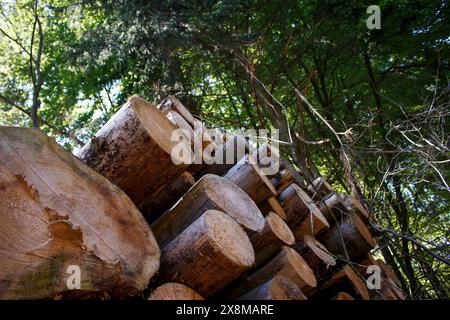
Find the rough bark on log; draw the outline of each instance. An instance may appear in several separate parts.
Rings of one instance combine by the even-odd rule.
[[[146,198],[186,170],[187,166],[183,164],[175,164],[170,156],[174,147],[181,142],[175,142],[171,140],[171,135],[177,128],[155,107],[141,98],[133,96],[128,101],[96,134],[83,148],[78,155],[82,161],[120,187],[133,201],[139,208]]]
[[[222,212],[215,210],[208,210],[195,221],[177,237],[163,248],[161,252],[161,265],[159,277],[162,281],[176,281],[187,285],[205,297],[211,297],[222,289],[254,264],[255,256],[250,240],[244,231],[234,219]]]
[[[358,199],[353,196],[351,196],[343,195],[344,203],[348,212],[353,212],[357,214],[361,219],[361,220],[366,221],[369,219],[369,213],[367,209],[365,207]]]
[[[317,235],[329,228],[328,222],[321,212],[305,192],[299,187],[293,183],[281,193],[278,198],[287,216],[286,222],[291,228],[297,240],[303,235],[310,234]]]
[[[287,216],[283,208],[279,202],[275,197],[271,197],[258,205],[263,215],[266,216],[271,212],[273,212],[278,215],[281,219],[285,221],[287,220]]]
[[[281,252],[266,264],[245,278],[241,279],[231,291],[227,295],[228,298],[236,298],[256,288],[276,276],[285,276],[295,283],[304,293],[312,288],[316,287],[317,283],[312,270],[300,255],[292,248],[284,246]]]
[[[313,271],[319,285],[326,280],[327,275],[333,268],[336,264],[336,260],[334,258],[325,247],[325,246],[318,241],[310,235],[305,235],[295,244],[294,248],[303,258],[308,264]]]
[[[259,149],[254,152],[252,156],[256,163],[262,170],[266,176],[269,180],[276,176],[279,172],[280,168],[280,157],[278,149],[269,144],[265,143]]]
[[[295,240],[294,236],[292,232],[285,222],[277,215],[271,211],[265,218],[265,224],[262,231],[253,233],[250,237],[255,253],[255,264],[256,268],[260,267],[261,265],[269,260],[279,252],[284,245],[290,246],[294,244]]]
[[[351,267],[350,265],[345,265],[340,271],[333,274],[330,279],[325,282],[322,286],[318,287],[313,291],[311,293],[314,299],[319,299],[330,298],[336,295],[338,292],[343,291],[350,293],[352,296],[360,298],[367,301],[370,297],[365,283]]]
[[[321,198],[323,198],[327,196],[331,193],[333,193],[333,190],[330,184],[326,181],[325,181],[323,177],[318,177],[308,186],[307,191],[309,196],[315,201]]]
[[[117,187],[64,150],[55,142],[36,129],[0,127],[0,226],[1,230],[0,253],[0,299],[38,299],[64,295],[72,296],[67,286],[70,275],[68,270],[75,275],[79,266],[81,290],[72,290],[80,297],[104,292],[113,297],[122,297],[136,294],[145,288],[159,265],[159,249],[147,223],[130,199]]]
[[[189,172],[186,171],[176,178],[167,186],[162,186],[149,200],[145,201],[142,207],[141,211],[150,223],[154,222],[159,216],[175,204],[195,183],[195,179],[193,177]]]
[[[352,261],[359,261],[365,257],[370,250],[374,248],[375,242],[367,227],[361,219],[354,213],[346,216],[339,224],[332,227],[323,237],[321,241],[331,253],[345,257],[346,257],[345,252],[348,254],[348,258]]]
[[[254,202],[258,204],[272,197],[276,196],[276,190],[266,176],[261,171],[261,170],[257,164],[250,160],[248,155],[246,155],[224,175],[224,178],[230,180],[247,193]]]
[[[261,285],[238,298],[237,300],[308,300],[300,289],[293,281],[286,277],[282,276],[276,276]]]
[[[348,212],[344,196],[338,193],[333,192],[321,200],[318,201],[318,207],[325,217],[330,224],[330,225],[334,225],[337,221],[341,221]]]
[[[172,240],[208,209],[215,209],[227,213],[246,229],[253,231],[261,231],[264,226],[264,218],[255,204],[248,195],[233,183],[222,177],[208,174],[202,177],[174,206],[155,221],[151,226],[159,245],[162,247]]]
[[[171,283],[166,283],[160,286],[153,290],[148,300],[204,300],[204,298],[195,291],[189,287],[180,283],[170,282]]]

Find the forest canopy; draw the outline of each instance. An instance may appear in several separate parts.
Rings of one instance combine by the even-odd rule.
[[[390,0],[372,1],[381,8],[381,29],[368,30],[366,23],[368,3],[354,0],[245,0],[72,1],[0,0],[0,125],[33,126],[41,129],[70,151],[76,151],[116,112],[129,96],[137,94],[156,104],[169,94],[175,95],[200,119],[212,127],[227,130],[240,129],[279,129],[285,155],[299,171],[306,182],[322,175],[338,191],[362,195],[373,214],[381,238],[377,254],[392,265],[411,298],[448,298],[450,293],[450,3],[445,0]]]

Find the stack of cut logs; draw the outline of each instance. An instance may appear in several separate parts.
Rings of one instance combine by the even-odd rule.
[[[176,98],[169,96],[157,108],[139,97],[132,97],[105,125],[75,157],[64,150],[41,132],[35,129],[0,127],[0,299],[119,299],[140,295],[151,300],[168,299],[200,300],[213,298],[255,300],[283,299],[290,300],[319,299],[351,300],[356,299],[405,299],[399,280],[391,268],[370,254],[376,244],[367,225],[370,216],[365,206],[356,198],[335,192],[327,182],[320,177],[306,187],[294,183],[293,173],[284,166],[274,175],[264,175],[259,161],[249,161],[269,152],[272,160],[280,155],[268,143],[252,154],[245,138],[237,135],[221,143],[224,158],[233,159],[224,164],[186,164],[175,161],[171,152],[178,142],[172,140],[172,135],[178,127],[189,133],[188,148],[198,142],[204,147],[219,143],[212,137],[202,134],[204,127]],[[381,271],[381,289],[368,290],[366,267],[375,264]]]

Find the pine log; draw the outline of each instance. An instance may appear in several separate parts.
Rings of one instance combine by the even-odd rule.
[[[188,167],[184,164],[175,164],[171,156],[171,152],[176,145],[184,142],[175,142],[171,140],[171,135],[177,128],[155,107],[141,98],[133,96],[128,101],[96,134],[83,148],[78,156],[82,161],[120,187],[133,201],[139,207],[152,194],[178,176]]]
[[[225,178],[231,181],[247,193],[254,202],[258,204],[272,197],[276,196],[276,190],[268,179],[254,161],[250,160],[248,155],[246,155],[223,176]]]
[[[238,298],[238,300],[308,300],[300,289],[293,281],[286,277],[282,276],[276,276],[261,285]]]
[[[286,222],[291,228],[296,238],[297,239],[304,235],[309,234],[317,235],[329,228],[328,222],[321,212],[305,192],[294,183],[293,183],[280,194],[278,198],[287,216]]]
[[[284,276],[288,278],[292,281],[304,292],[316,287],[317,283],[312,270],[300,255],[292,248],[284,246],[279,254],[262,267],[245,278],[240,280],[232,290],[227,295],[228,298],[236,298],[241,296],[245,293],[250,291],[258,287],[272,278],[276,276]]]
[[[287,220],[287,216],[283,208],[279,202],[275,197],[272,197],[264,201],[258,205],[261,212],[264,216],[266,216],[271,212],[273,212],[278,215],[281,219],[285,221]]]
[[[346,203],[344,196],[338,193],[332,193],[328,194],[325,198],[319,200],[317,205],[319,209],[323,214],[327,220],[331,224],[329,225],[334,225],[337,221],[341,221],[345,215],[349,212],[347,208]]]
[[[154,222],[159,216],[175,204],[195,183],[195,178],[188,172],[186,171],[172,181],[168,186],[164,186],[159,190],[155,194],[157,195],[151,197],[146,201],[142,207],[141,211],[150,223]]]
[[[234,219],[222,212],[215,210],[208,210],[195,221],[175,239],[162,248],[161,255],[161,265],[159,277],[162,281],[176,281],[187,285],[205,297],[211,297],[222,289],[254,264],[255,256],[251,243],[244,231]]]
[[[369,213],[365,206],[356,198],[357,197],[344,195],[343,197],[344,203],[348,212],[353,212],[357,214],[361,219],[361,220],[366,221],[369,219]]]
[[[316,201],[327,196],[331,193],[333,193],[333,190],[330,184],[322,177],[318,177],[308,186],[307,190],[308,194],[312,199]]]
[[[235,135],[224,143],[222,149],[222,157],[221,161],[207,166],[195,175],[200,177],[206,174],[213,174],[217,175],[222,176],[243,158],[249,151],[249,147],[248,143],[245,138],[240,135]]]
[[[326,280],[327,276],[336,264],[336,261],[332,255],[328,251],[323,244],[322,244],[310,235],[305,235],[295,244],[294,248],[303,258],[306,261],[313,271],[318,283],[320,284]]]
[[[171,283],[166,283],[156,288],[151,294],[148,300],[204,300],[204,298],[192,289],[189,287],[180,283],[170,282]]]
[[[262,231],[253,233],[250,237],[255,253],[255,266],[257,268],[275,256],[281,249],[285,245],[291,246],[296,241],[292,232],[285,222],[277,215],[271,211],[265,218],[265,224]]]
[[[247,230],[256,231],[261,231],[264,226],[264,218],[257,207],[248,195],[233,183],[222,177],[208,174],[202,177],[174,206],[155,221],[151,226],[159,245],[162,247],[172,240],[208,209],[214,209],[225,212],[232,217]]]
[[[345,252],[348,254],[348,258],[352,261],[359,261],[365,257],[370,250],[374,248],[375,242],[367,227],[357,215],[353,213],[346,216],[339,224],[332,227],[329,232],[324,235],[321,241],[331,253],[345,257],[346,257]]]
[[[355,300],[351,295],[345,292],[339,292],[339,293],[335,295],[335,296],[330,299],[332,300]]]
[[[128,197],[117,187],[64,150],[55,142],[36,129],[0,127],[0,226],[1,230],[0,253],[0,299],[43,299],[77,292],[78,296],[104,292],[111,297],[122,297],[136,294],[144,289],[159,266],[159,249],[146,221]],[[69,277],[68,270],[70,265],[78,266],[80,271],[81,289],[70,291],[66,285]]]
[[[341,291],[349,292],[353,296],[365,300],[369,300],[369,293],[367,287],[365,283],[355,271],[349,265],[345,265],[340,271],[333,274],[330,279],[325,282],[324,284],[309,293],[313,299],[324,299],[333,297]]]

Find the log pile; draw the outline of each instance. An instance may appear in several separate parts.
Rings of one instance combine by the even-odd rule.
[[[135,95],[118,111],[75,157],[65,151],[39,131],[33,129],[0,127],[0,299],[123,298],[145,294],[148,300],[200,300],[204,299],[277,300],[331,299],[340,300],[367,299],[405,299],[399,280],[390,267],[372,255],[376,242],[367,225],[370,220],[369,210],[357,198],[338,193],[321,177],[304,186],[296,184],[291,166],[281,165],[275,174],[265,175],[262,169],[267,162],[260,150],[270,150],[270,161],[284,161],[276,150],[267,144],[252,154],[247,139],[239,135],[217,139],[204,133],[206,128],[174,97],[168,97],[157,107]],[[219,164],[184,164],[172,151],[178,142],[171,136],[179,128],[190,134],[182,148],[190,148],[198,142],[204,147],[219,146],[221,158],[229,161]],[[379,290],[368,290],[366,267],[375,265],[381,269],[382,284]],[[66,272],[75,266],[80,268],[80,282],[77,288],[70,288],[71,275]]]

